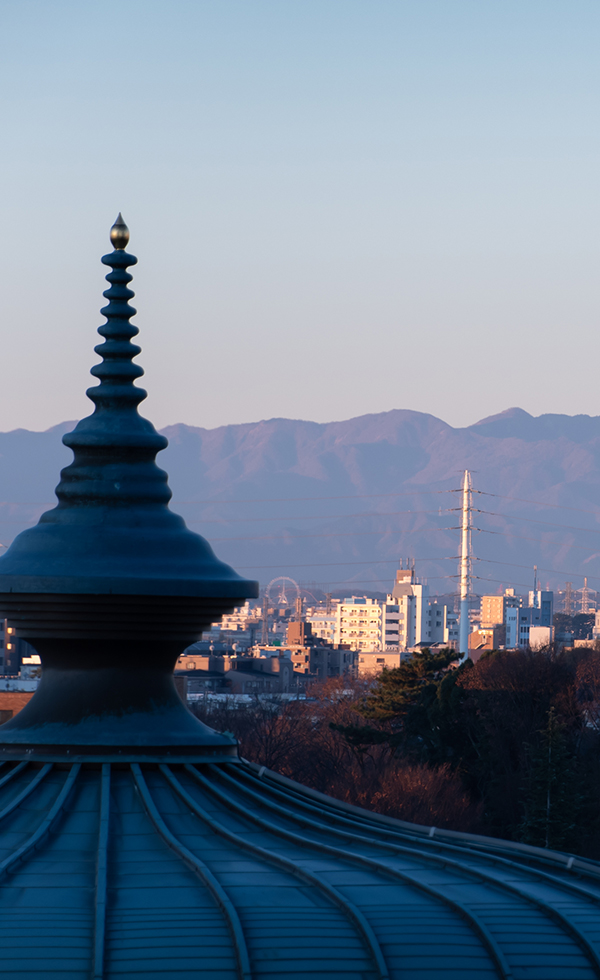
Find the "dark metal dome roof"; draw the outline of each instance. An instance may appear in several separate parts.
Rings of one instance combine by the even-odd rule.
[[[0,782],[0,959],[4,980],[115,978],[233,980],[323,978],[329,980],[436,980],[440,978],[582,980],[600,977],[600,865],[529,847],[408,825],[349,807],[248,764],[213,766],[129,765],[36,767],[26,762],[12,765]]]
[[[43,670],[39,689],[24,710],[0,729],[0,961],[3,980],[199,980],[493,980],[586,980],[600,977],[600,864],[524,846],[406,824],[347,806],[239,759],[234,739],[206,728],[185,709],[173,688],[172,669],[181,650],[235,601],[256,594],[256,587],[216,559],[208,545],[169,511],[167,477],[153,461],[163,439],[136,412],[143,393],[132,384],[141,371],[134,366],[128,264],[126,227],[120,217],[110,233],[116,251],[102,260],[112,267],[101,364],[94,371],[102,383],[90,392],[97,410],[65,440],[75,451],[75,462],[62,472],[58,507],[17,539],[0,563],[0,611],[40,653]]]

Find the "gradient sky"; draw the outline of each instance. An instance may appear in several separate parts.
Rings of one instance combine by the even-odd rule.
[[[324,421],[398,408],[429,412],[460,426],[518,404],[529,412],[600,413],[598,384],[600,3],[592,0],[105,0],[0,0],[1,202],[0,276],[3,329],[0,429],[41,428],[90,413],[85,397],[104,285],[99,257],[108,249],[108,229],[120,209],[132,231],[131,249],[140,259],[134,282],[149,397],[143,411],[159,426],[179,422],[208,426],[282,416]]]

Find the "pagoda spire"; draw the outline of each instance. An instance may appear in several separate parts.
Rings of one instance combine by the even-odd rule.
[[[187,528],[182,517],[170,510],[168,477],[154,459],[168,442],[137,410],[147,393],[135,384],[144,372],[134,361],[142,349],[131,341],[139,329],[130,322],[135,313],[129,268],[138,260],[126,250],[130,234],[120,214],[109,233],[114,249],[101,260],[109,268],[104,323],[98,331],[104,341],[94,348],[102,360],[90,370],[99,383],[86,391],[95,410],[62,439],[74,454],[73,462],[61,471],[57,506],[42,515],[37,525],[21,532],[0,559],[0,616],[9,620],[17,636],[29,641],[41,656],[42,678],[33,700],[0,733],[0,761],[23,758],[45,760],[127,757],[131,760],[178,758],[207,761],[237,756],[234,738],[213,732],[187,712],[173,685],[172,672],[178,655],[211,624],[246,598],[258,595],[258,583],[240,578],[231,567],[218,560],[207,541]]]
[[[43,575],[42,592],[66,593],[182,595],[241,599],[256,593],[256,584],[242,579],[227,565],[217,559],[207,541],[187,528],[183,519],[168,507],[171,496],[167,473],[156,464],[156,457],[169,443],[137,409],[147,392],[135,383],[145,372],[135,361],[142,349],[131,341],[140,331],[131,321],[137,310],[130,304],[134,296],[129,269],[137,263],[137,257],[128,252],[129,230],[120,213],[109,232],[113,250],[100,259],[110,270],[105,278],[109,285],[103,294],[108,303],[100,310],[107,321],[97,329],[104,341],[93,348],[102,360],[90,370],[99,383],[86,390],[95,410],[62,439],[73,452],[74,461],[63,469],[56,493],[59,504],[42,515],[38,524],[20,534],[0,560],[0,593],[16,589],[15,577],[19,578],[19,591],[37,591]]]
[[[109,303],[100,310],[107,322],[97,329],[104,341],[93,349],[103,360],[89,372],[101,382],[85,392],[96,408],[93,414],[79,422],[74,431],[63,436],[63,443],[74,451],[74,462],[62,471],[60,483],[56,490],[60,507],[42,516],[43,521],[62,520],[61,508],[83,503],[114,507],[153,503],[165,508],[171,497],[166,474],[154,462],[157,453],[166,448],[168,440],[156,431],[151,423],[139,415],[138,407],[148,393],[134,382],[144,375],[143,367],[133,362],[142,349],[130,340],[139,333],[139,328],[129,320],[138,312],[130,303],[136,293],[128,287],[133,277],[127,269],[137,263],[137,258],[125,250],[129,240],[129,230],[120,213],[110,231],[110,240],[116,248],[100,260],[112,270],[105,277],[110,286],[102,293]]]
[[[141,347],[130,342],[139,332],[139,328],[128,321],[138,312],[129,302],[136,295],[128,286],[134,277],[126,270],[137,263],[137,257],[125,251],[130,235],[120,212],[110,231],[110,239],[114,247],[113,252],[103,256],[101,262],[112,269],[105,278],[110,285],[102,294],[109,302],[100,312],[108,321],[98,329],[98,333],[106,340],[94,348],[95,352],[103,358],[103,362],[91,368],[91,374],[100,380],[100,386],[88,389],[87,394],[97,407],[111,409],[124,409],[133,404],[137,406],[147,395],[145,389],[134,387],[134,381],[143,376],[144,372],[140,366],[133,363],[133,359],[141,353]]]

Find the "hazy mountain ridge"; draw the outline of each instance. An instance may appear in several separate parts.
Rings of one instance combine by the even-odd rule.
[[[162,430],[171,444],[157,459],[169,473],[175,506],[195,529],[214,542],[219,556],[265,581],[281,573],[322,584],[354,579],[356,588],[388,584],[398,557],[413,555],[435,591],[453,590],[456,561],[443,560],[457,554],[457,516],[458,497],[445,492],[459,487],[463,468],[472,469],[474,488],[500,497],[477,495],[473,505],[491,513],[475,515],[474,553],[498,563],[515,562],[523,567],[477,563],[476,573],[489,579],[492,592],[503,583],[527,587],[533,563],[542,567],[542,580],[557,586],[569,577],[578,588],[578,575],[589,574],[591,586],[600,588],[600,417],[552,415],[532,416],[517,407],[464,428],[454,428],[431,415],[402,409],[327,424],[278,418],[208,430],[179,423]],[[0,434],[0,530],[4,544],[51,504],[60,469],[72,456],[60,442],[62,434],[74,426],[69,421],[41,433],[20,429]]]

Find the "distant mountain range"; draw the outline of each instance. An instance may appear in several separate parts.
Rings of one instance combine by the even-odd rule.
[[[157,460],[169,472],[174,508],[185,517],[190,527],[209,539],[220,557],[264,583],[286,574],[314,590],[318,587],[336,594],[389,589],[398,559],[415,558],[418,575],[428,578],[432,593],[454,592],[458,550],[459,494],[447,492],[459,488],[465,467],[472,471],[476,506],[474,540],[476,591],[489,593],[513,584],[521,592],[531,587],[534,563],[539,566],[542,584],[561,589],[567,579],[578,589],[587,574],[590,587],[600,589],[600,417],[553,415],[532,416],[516,407],[465,428],[453,428],[431,415],[401,409],[327,424],[281,419],[206,429],[179,424],[162,429],[170,444]],[[40,433],[21,429],[0,434],[0,539],[5,545],[52,504],[60,468],[73,458],[60,439],[75,423],[66,422]]]

